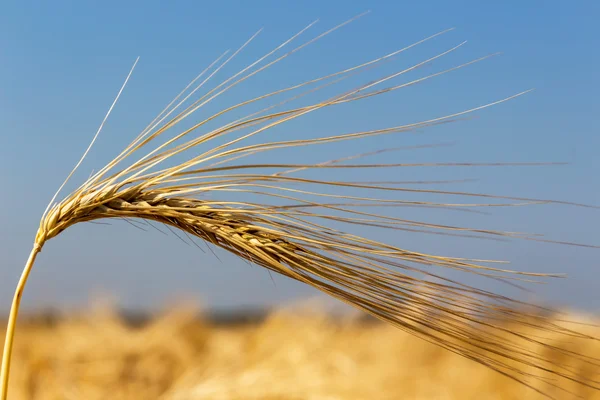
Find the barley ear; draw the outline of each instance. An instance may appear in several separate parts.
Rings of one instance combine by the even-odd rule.
[[[572,363],[600,366],[600,361],[581,352],[556,348],[545,339],[549,333],[566,339],[597,340],[560,324],[551,310],[474,287],[436,273],[440,269],[451,269],[515,285],[520,281],[558,277],[562,275],[525,272],[501,267],[503,261],[453,257],[423,253],[363,236],[364,228],[380,229],[387,241],[395,231],[493,240],[508,239],[552,242],[537,235],[436,223],[386,213],[390,208],[415,207],[472,212],[484,207],[518,207],[536,204],[583,205],[542,199],[521,198],[481,193],[414,187],[424,182],[335,180],[304,176],[301,172],[374,170],[392,168],[499,166],[516,164],[488,163],[347,163],[349,161],[382,153],[373,152],[316,163],[242,162],[247,156],[268,155],[280,149],[309,149],[315,146],[387,135],[399,135],[455,121],[475,112],[524,95],[527,91],[467,109],[417,122],[368,130],[293,139],[285,135],[261,142],[254,142],[286,123],[321,110],[333,108],[401,90],[456,71],[488,58],[484,57],[401,83],[392,83],[462,47],[464,42],[412,65],[361,84],[348,91],[300,106],[288,107],[288,103],[375,68],[417,45],[440,35],[446,30],[373,60],[242,101],[179,130],[179,123],[233,88],[347,24],[350,20],[330,29],[276,57],[277,53],[288,47],[315,24],[311,24],[208,91],[200,91],[220,70],[250,44],[258,32],[228,57],[224,53],[205,69],[115,158],[57,203],[58,191],[42,216],[34,247],[16,291],[11,310],[3,356],[1,400],[6,400],[11,352],[20,297],[37,254],[46,242],[75,224],[102,219],[133,219],[159,223],[221,248],[246,261],[305,284],[422,339],[481,364],[540,392],[539,385],[561,389],[565,381],[599,390],[599,382],[578,373]],[[466,202],[391,199],[385,196],[398,194],[429,195],[475,199]],[[258,110],[243,108],[282,96],[292,96]],[[237,200],[237,194],[255,196],[257,202]],[[237,115],[213,128],[210,122]],[[532,343],[543,350],[531,351]]]

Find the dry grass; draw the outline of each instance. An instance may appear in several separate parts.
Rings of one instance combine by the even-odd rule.
[[[86,313],[85,317],[71,318],[51,324],[33,320],[24,322],[20,328],[15,350],[15,364],[11,381],[11,398],[17,400],[85,399],[238,400],[290,400],[439,399],[543,399],[541,395],[484,367],[381,323],[361,321],[355,318],[336,320],[314,312],[285,311],[275,312],[262,322],[230,326],[216,325],[205,319],[198,319],[192,308],[181,309],[157,317],[141,327],[131,327],[115,314],[106,311]],[[584,399],[600,399],[599,392],[564,381],[557,383]],[[582,346],[577,340],[566,344],[559,335],[550,335],[546,343],[565,349]],[[582,362],[572,366],[590,379],[598,379],[598,371]],[[572,397],[552,387],[541,384],[540,388],[559,399]],[[600,343],[585,348],[586,355],[600,357]],[[546,353],[558,363],[564,362],[564,356],[556,353]],[[548,352],[540,346],[530,345],[527,349],[533,352]],[[582,327],[584,331],[597,336],[600,328]]]
[[[358,84],[353,90],[290,109],[288,102],[363,73],[425,41],[435,38],[438,34],[374,60],[243,101],[178,131],[184,119],[187,123],[194,113],[232,88],[346,24],[320,34],[278,57],[282,49],[300,38],[313,24],[208,91],[204,84],[251,42],[254,37],[228,58],[220,57],[187,86],[119,155],[62,200],[52,199],[42,218],[32,252],[16,292],[10,320],[3,369],[3,386],[7,377],[17,310],[24,287],[36,257],[46,243],[74,224],[102,219],[123,219],[159,223],[228,250],[243,259],[313,287],[420,338],[482,364],[530,387],[537,387],[546,371],[555,378],[598,389],[598,382],[570,368],[570,363],[598,363],[585,352],[562,353],[567,361],[559,363],[547,353],[555,350],[545,342],[550,334],[569,340],[594,340],[585,333],[560,326],[543,309],[456,282],[434,273],[432,267],[450,268],[508,282],[521,279],[550,276],[506,269],[490,261],[419,253],[395,244],[391,232],[399,231],[425,231],[436,234],[531,240],[546,240],[532,235],[429,223],[386,214],[390,207],[424,207],[470,209],[553,202],[545,200],[517,198],[406,186],[406,182],[358,182],[347,177],[339,180],[303,176],[309,171],[370,171],[385,168],[471,166],[467,163],[349,164],[349,160],[379,154],[371,153],[310,164],[268,162],[268,156],[280,149],[299,149],[301,154],[313,146],[408,132],[445,123],[523,94],[423,121],[384,128],[312,138],[251,141],[269,134],[274,128],[322,109],[337,107],[397,91],[480,61],[485,57],[402,83],[393,82],[460,48],[461,44],[399,71]],[[357,227],[381,228],[390,240],[378,241],[351,231]],[[446,200],[402,200],[388,195],[409,194],[446,196]],[[210,123],[240,112],[244,115],[209,129]],[[244,108],[268,100],[274,100],[256,113]],[[240,194],[258,197],[261,201],[231,200]],[[263,161],[255,163],[239,161],[259,153]],[[477,203],[456,203],[456,197],[478,198]],[[530,351],[533,343],[541,351]],[[280,95],[293,97],[275,100]]]

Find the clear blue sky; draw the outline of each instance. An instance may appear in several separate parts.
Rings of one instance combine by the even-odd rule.
[[[424,131],[418,138],[388,137],[339,149],[348,155],[371,149],[409,144],[457,141],[454,147],[396,153],[382,157],[387,161],[567,161],[573,164],[557,167],[402,170],[402,177],[390,173],[386,178],[478,178],[477,182],[456,184],[455,189],[583,202],[600,206],[599,166],[599,78],[600,6],[597,1],[466,1],[376,2],[372,1],[124,2],[3,2],[0,18],[0,310],[6,310],[45,205],[87,145],[135,58],[141,56],[140,64],[90,158],[76,177],[77,184],[115,155],[192,78],[224,50],[237,47],[262,26],[265,30],[235,62],[239,68],[319,17],[308,38],[368,9],[373,12],[299,53],[265,75],[258,76],[230,95],[229,102],[256,95],[270,88],[331,72],[390,52],[451,26],[457,30],[404,54],[384,67],[383,72],[404,67],[468,39],[466,46],[425,70],[424,74],[499,51],[504,55],[360,106],[359,111],[328,111],[303,119],[290,130],[333,133],[413,122],[493,101],[533,87],[537,91],[477,114],[479,118]],[[150,308],[174,298],[191,297],[214,307],[270,304],[316,295],[311,289],[277,276],[274,285],[267,273],[219,252],[219,259],[157,232],[141,232],[125,223],[75,226],[46,245],[33,273],[24,300],[27,308],[79,306],[95,291],[114,293],[125,307]],[[444,254],[507,259],[522,269],[568,273],[571,277],[537,289],[550,301],[597,311],[600,306],[598,291],[600,251],[527,242],[495,243],[400,234],[388,240],[405,247]],[[444,223],[461,222],[479,227],[541,232],[553,239],[599,244],[600,211],[558,205],[494,211],[492,215],[443,214],[411,209],[409,217]],[[331,159],[325,150],[309,154],[316,160]]]

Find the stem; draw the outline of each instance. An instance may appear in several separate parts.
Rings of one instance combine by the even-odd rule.
[[[14,335],[19,308],[20,303],[26,282],[33,266],[37,255],[41,250],[41,246],[36,243],[30,254],[17,286],[12,303],[7,327],[1,367],[0,378],[1,383],[0,400],[6,400],[8,393],[8,387],[10,368],[10,363],[12,351]]]

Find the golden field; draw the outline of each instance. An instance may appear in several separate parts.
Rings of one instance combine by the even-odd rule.
[[[207,317],[199,317],[196,308],[175,306],[171,311],[154,316],[142,324],[133,324],[109,309],[99,309],[74,316],[52,320],[24,316],[18,324],[11,381],[10,398],[14,400],[146,399],[179,400],[195,399],[222,400],[461,399],[543,399],[541,395],[501,375],[389,326],[354,316],[337,318],[305,310],[284,310],[273,312],[258,321],[239,323],[216,323]],[[545,384],[539,387],[554,398],[600,399],[600,392],[565,382],[555,381],[564,391]],[[589,377],[598,374],[598,368],[588,363],[574,367]],[[585,354],[600,358],[600,342],[588,344]],[[599,337],[600,328],[581,324],[578,329]],[[555,342],[560,348],[577,344]]]

